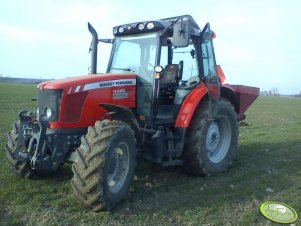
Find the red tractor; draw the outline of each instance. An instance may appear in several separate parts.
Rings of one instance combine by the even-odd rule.
[[[73,162],[72,168],[74,175],[71,182],[75,196],[94,211],[110,210],[123,200],[128,192],[134,173],[137,155],[164,166],[182,165],[187,172],[196,175],[208,175],[225,171],[232,162],[238,144],[238,121],[244,118],[244,112],[259,94],[259,89],[251,87],[224,85],[224,75],[220,67],[216,64],[212,40],[215,35],[210,29],[209,23],[201,30],[192,17],[187,15],[163,19],[126,24],[113,28],[114,39],[99,39],[96,30],[88,23],[88,28],[92,35],[91,52],[92,50],[91,74],[83,76],[44,82],[37,86],[38,106],[36,112],[24,111],[19,112],[19,121],[14,123],[12,131],[8,135],[6,149],[8,160],[17,173],[26,178],[31,177],[34,173],[56,171],[66,162]],[[97,48],[99,41],[113,44],[106,74],[97,74]]]

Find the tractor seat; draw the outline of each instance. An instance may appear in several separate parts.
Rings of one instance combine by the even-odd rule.
[[[179,66],[178,64],[167,64],[161,75],[160,82],[160,89],[163,88],[168,88],[176,85],[177,81],[178,72]]]
[[[164,89],[177,86],[181,76],[180,75],[180,68],[179,64],[169,64],[167,65],[166,65],[164,70],[163,71],[161,75],[160,82],[160,89]]]
[[[158,100],[158,104],[168,104],[168,105],[173,103],[175,96],[175,91],[178,86],[182,76],[183,61],[180,61],[179,64],[169,64],[165,66],[165,68],[162,73],[160,79],[159,91]]]

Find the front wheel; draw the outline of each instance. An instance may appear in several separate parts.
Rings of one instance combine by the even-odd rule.
[[[81,140],[81,146],[76,150],[77,158],[72,167],[74,175],[71,181],[74,193],[78,200],[91,208],[95,212],[102,210],[109,210],[113,208],[123,200],[128,192],[134,174],[136,151],[136,141],[133,130],[126,123],[119,121],[113,121],[105,120],[103,121],[97,121],[94,127],[89,127],[87,135],[83,136]]]
[[[15,172],[22,177],[28,179],[32,177],[33,173],[33,171],[30,165],[29,161],[21,161],[17,159],[14,157],[14,153],[17,149],[21,147],[26,150],[28,146],[26,141],[24,141],[23,145],[18,143],[19,138],[20,122],[14,122],[12,131],[7,134],[7,138],[6,153],[7,159],[10,165]],[[20,147],[17,146],[19,145]]]
[[[210,121],[209,108],[209,102],[207,101],[203,102],[196,110],[188,131],[187,138],[183,155],[184,165],[183,163],[184,169],[190,173],[197,175],[209,175],[225,171],[232,162],[237,147],[238,139],[238,125],[237,116],[231,103],[227,100],[222,98],[217,104],[215,109],[216,111],[216,117]]]

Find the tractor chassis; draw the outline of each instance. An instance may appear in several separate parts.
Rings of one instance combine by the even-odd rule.
[[[172,128],[167,127],[159,126],[156,130],[152,129],[140,128],[143,132],[143,139],[142,154],[143,158],[155,163],[161,164],[164,167],[179,165],[182,165],[182,160],[178,159],[182,154],[184,146],[184,139],[186,132],[186,128]]]

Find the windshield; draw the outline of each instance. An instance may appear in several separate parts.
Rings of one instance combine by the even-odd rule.
[[[149,34],[144,34],[132,36],[116,37],[114,44],[111,64],[107,71],[110,73],[134,73],[148,82],[152,82],[153,78],[154,70],[154,66],[156,62],[156,57],[158,37],[158,33],[153,33]]]

